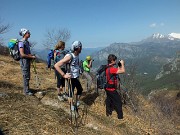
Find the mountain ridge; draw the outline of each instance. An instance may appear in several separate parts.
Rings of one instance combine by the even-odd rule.
[[[151,73],[153,72],[158,73],[161,67],[165,64],[172,60],[174,58],[175,54],[179,49],[180,51],[180,40],[169,40],[171,39],[156,40],[152,39],[152,36],[147,38],[146,39],[139,42],[127,43],[114,43],[97,52],[92,54],[93,58],[95,59],[94,64],[95,68],[99,68],[97,67],[102,64],[107,64],[107,58],[109,54],[115,54],[118,58],[119,59],[124,59],[128,65],[134,61],[134,64],[137,64],[139,67],[139,71]]]

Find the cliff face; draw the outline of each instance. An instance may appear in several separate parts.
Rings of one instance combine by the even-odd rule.
[[[167,64],[164,65],[161,69],[160,73],[156,75],[155,81],[156,80],[157,80],[161,78],[166,75],[177,72],[177,75],[180,75],[180,52],[177,52],[176,56],[172,61]]]

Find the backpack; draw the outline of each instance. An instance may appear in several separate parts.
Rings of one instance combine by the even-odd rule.
[[[81,60],[79,63],[80,73],[81,74],[84,72],[83,63],[85,61]]]
[[[54,52],[55,51],[51,50],[48,52],[47,59],[47,67],[49,68],[53,68],[54,64]]]
[[[106,75],[105,71],[107,67],[107,65],[101,65],[96,72],[97,82],[97,88],[102,89],[104,89],[106,84]]]
[[[8,41],[8,45],[9,51],[11,56],[14,60],[19,61],[21,57],[20,55],[18,43],[21,42],[17,39],[10,39],[9,43]]]
[[[97,88],[101,89],[105,89],[106,87],[111,86],[107,83],[112,79],[113,75],[111,74],[109,79],[107,81],[106,76],[106,70],[107,68],[108,70],[110,66],[106,65],[101,65],[97,71],[96,70],[97,84]],[[109,74],[110,74],[110,70],[109,70]]]
[[[56,56],[54,60],[54,64],[63,59],[64,57],[68,52],[67,50],[54,50],[54,51],[56,54]],[[65,65],[61,67],[61,68],[65,68]]]
[[[50,68],[54,69],[54,65],[59,61],[64,58],[64,56],[69,52],[66,50],[51,50],[48,52],[47,61],[47,67]],[[54,53],[56,53],[56,57],[54,59]]]
[[[55,64],[56,63],[62,59],[64,58],[64,56],[68,53],[66,51],[62,50],[54,50],[55,53],[56,51],[56,56],[54,62],[55,60]]]

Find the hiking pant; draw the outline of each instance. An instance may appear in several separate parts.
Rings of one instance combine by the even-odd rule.
[[[83,89],[80,82],[78,78],[71,78],[72,90],[71,92],[70,90],[70,94],[69,92],[71,98],[73,94],[74,96],[74,90],[76,87],[77,91],[77,95],[79,95],[79,97],[82,93]],[[72,92],[73,92],[73,93],[72,94]]]
[[[92,82],[92,77],[91,77],[89,72],[84,71],[83,74],[87,80],[87,90],[88,92],[91,88]]]
[[[25,94],[26,94],[31,91],[29,91],[29,87],[30,73],[30,64],[31,60],[29,59],[22,58],[21,60],[20,58],[20,64],[22,72],[23,78],[23,85],[24,89],[23,87],[24,93]]]
[[[118,119],[123,119],[123,118],[122,103],[121,98],[117,91],[116,90],[112,91],[110,91],[106,90],[107,97],[105,103],[106,101],[106,114],[107,116],[112,115],[112,111],[115,109],[117,113],[118,117]]]
[[[60,86],[64,87],[65,85],[65,78],[62,77],[59,72],[55,69],[55,74],[57,78],[57,88],[60,88]],[[64,68],[61,69],[65,74],[66,72]]]

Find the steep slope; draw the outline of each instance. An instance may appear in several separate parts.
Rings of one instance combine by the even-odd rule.
[[[170,74],[176,72],[177,74],[177,76],[180,71],[180,52],[178,52],[177,51],[176,56],[172,61],[168,63],[163,66],[160,73],[156,76],[155,80],[157,80],[161,78],[165,75]]]
[[[74,134],[74,130],[69,122],[69,106],[67,102],[62,102],[58,101],[55,87],[56,85],[56,81],[54,78],[54,72],[47,70],[44,63],[37,63],[37,69],[39,80],[41,85],[37,89],[36,84],[35,75],[32,68],[30,87],[36,92],[35,96],[24,96],[22,93],[22,89],[23,89],[21,84],[22,80],[20,68],[19,63],[12,60],[12,58],[0,55],[0,60],[0,129],[4,134],[17,135],[21,134],[25,135],[32,134],[30,135],[36,134],[40,135],[53,134],[61,135],[68,134]],[[163,116],[161,112],[157,107],[155,103],[151,103],[140,95],[135,93],[132,95],[134,100],[133,101],[137,108],[138,108],[138,112],[135,113],[131,108],[131,106],[127,100],[127,105],[123,105],[124,116],[124,120],[119,120],[116,118],[116,114],[114,111],[112,117],[105,117],[105,107],[104,105],[105,95],[104,91],[100,91],[100,95],[98,95],[92,91],[92,93],[86,93],[85,84],[85,80],[81,79],[84,88],[84,92],[81,100],[85,103],[80,106],[81,115],[79,119],[80,121],[77,133],[81,135],[88,134],[94,135],[98,134],[107,135],[111,134],[116,135],[131,135],[154,134],[179,134],[179,128],[173,120]],[[43,92],[42,96],[39,92]],[[162,125],[162,123],[166,123],[166,125]]]

